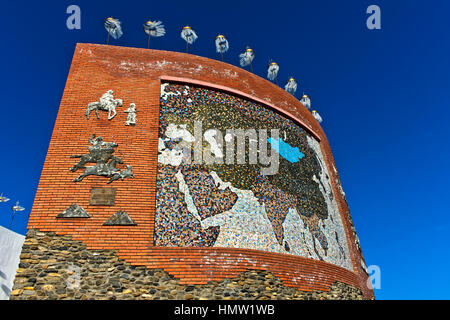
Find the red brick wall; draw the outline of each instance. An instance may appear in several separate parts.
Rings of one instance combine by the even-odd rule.
[[[257,268],[270,270],[288,285],[307,290],[317,289],[326,290],[331,283],[339,281],[361,288],[368,298],[374,293],[365,286],[367,276],[360,266],[360,255],[356,248],[348,220],[345,213],[348,208],[335,183],[335,173],[331,166],[334,162],[329,144],[321,127],[306,108],[295,98],[277,86],[255,75],[235,66],[202,57],[173,52],[89,44],[78,44],[76,48],[29,221],[28,227],[63,234],[71,234],[75,240],[81,240],[91,249],[116,249],[120,257],[133,264],[164,269],[187,283],[202,283],[234,276],[248,268]],[[319,138],[332,180],[332,186],[338,202],[346,231],[354,268],[353,272],[331,264],[301,257],[252,250],[215,248],[159,248],[153,246],[153,232],[155,209],[155,196],[160,88],[161,78],[178,77],[206,82],[235,90],[283,110]],[[89,176],[79,183],[72,182],[82,171],[70,172],[69,168],[79,161],[69,155],[87,153],[88,139],[94,132],[106,141],[113,141],[113,135],[119,146],[115,154],[127,164],[132,165],[135,178],[116,181],[107,186],[105,177]],[[106,112],[100,112],[100,119],[96,119],[94,112],[88,121],[84,114],[88,103],[96,101],[109,89],[114,90],[114,97],[123,99],[124,103],[113,120],[108,121]],[[117,187],[115,206],[89,206],[90,190],[94,187]],[[55,219],[57,215],[73,203],[80,205],[92,216],[88,219]],[[112,214],[120,210],[126,211],[138,226],[102,226]],[[136,127],[124,126],[127,114],[123,112],[134,101],[138,110]]]

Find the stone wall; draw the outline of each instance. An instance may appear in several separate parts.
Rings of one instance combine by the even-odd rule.
[[[90,250],[80,241],[74,241],[70,235],[57,235],[52,232],[41,232],[35,229],[29,229],[20,258],[20,262],[10,300],[31,299],[140,299],[222,299],[226,300],[247,299],[364,299],[362,291],[342,282],[335,282],[329,287],[329,291],[301,291],[293,287],[285,286],[281,280],[268,271],[262,270],[248,270],[233,278],[228,278],[221,281],[209,281],[205,284],[181,284],[180,280],[161,269],[153,269],[143,266],[133,266],[118,257],[114,250]]]

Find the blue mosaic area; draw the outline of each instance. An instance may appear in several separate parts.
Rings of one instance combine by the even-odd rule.
[[[291,120],[259,104],[224,93],[199,87],[165,83],[161,88],[155,233],[154,237],[155,245],[162,246],[230,247],[252,249],[291,254],[326,261],[350,269],[352,268],[345,235],[337,205],[331,188],[329,175],[318,142]],[[279,138],[267,137],[270,153],[279,152],[279,167],[277,173],[272,175],[261,175],[261,164],[247,162],[243,164],[220,162],[207,164],[185,161],[187,156],[193,158],[194,145],[200,139],[194,125],[200,121],[203,126],[200,134],[202,151],[211,153],[219,160],[225,157],[226,129],[279,130]]]
[[[287,160],[292,163],[297,162],[302,158],[304,157],[304,154],[300,152],[298,148],[296,147],[294,148],[285,142],[280,138],[277,140],[270,138],[269,137],[268,141],[273,149],[278,152],[281,156]]]

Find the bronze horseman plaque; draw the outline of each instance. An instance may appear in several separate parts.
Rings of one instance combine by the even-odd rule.
[[[100,187],[102,188],[92,188],[91,191],[90,205],[100,205],[113,206],[115,202],[116,190],[116,188],[106,188]]]

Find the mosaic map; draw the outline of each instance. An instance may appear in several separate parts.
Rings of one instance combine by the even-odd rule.
[[[195,86],[164,83],[161,87],[156,210],[154,241],[156,246],[224,247],[254,249],[295,255],[325,261],[348,269],[352,268],[345,232],[330,183],[330,178],[317,140],[293,121],[259,104],[225,93]],[[263,170],[272,164],[262,161],[265,156],[277,160],[276,173],[263,174]],[[240,141],[228,132],[239,129],[246,133],[252,129],[256,136],[250,134]],[[239,150],[245,154],[245,163],[237,161],[228,161],[228,157],[237,159]],[[257,146],[258,160],[249,151],[251,145]],[[279,136],[271,135],[276,128]],[[215,161],[204,161],[208,157]],[[201,161],[197,161],[200,153]]]

